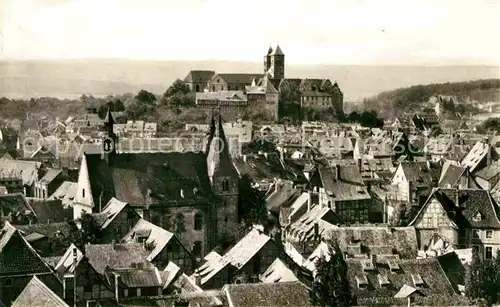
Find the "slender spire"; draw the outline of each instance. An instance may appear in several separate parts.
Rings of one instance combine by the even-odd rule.
[[[107,125],[114,124],[115,122],[111,112],[110,108],[108,108],[104,121],[104,124]]]
[[[225,172],[230,171],[231,167],[231,160],[229,150],[229,143],[228,143],[224,132],[222,119],[221,114],[220,105],[218,108],[219,113],[217,117],[217,122],[213,124],[215,128],[209,144],[209,148],[207,156],[207,160],[208,174],[211,179],[220,171]]]
[[[274,48],[274,52],[270,55],[284,55],[284,54],[279,45],[279,42],[278,42],[275,49]]]
[[[271,55],[273,53],[273,49],[271,45],[272,44],[269,44],[269,48],[266,55]]]

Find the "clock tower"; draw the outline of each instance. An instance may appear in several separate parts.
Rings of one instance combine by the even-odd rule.
[[[112,114],[109,108],[108,109],[106,116],[104,120],[104,129],[105,133],[104,137],[102,141],[101,156],[102,159],[106,160],[108,164],[112,164],[114,157],[116,154],[116,148],[118,139],[113,130],[113,127],[115,122],[113,118]]]

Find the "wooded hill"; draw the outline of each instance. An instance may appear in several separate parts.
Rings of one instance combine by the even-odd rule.
[[[472,106],[472,102],[484,103],[491,102],[500,102],[500,79],[486,79],[463,82],[431,84],[427,85],[419,85],[383,92],[373,97],[365,99],[361,108],[364,109],[370,109],[378,111],[383,117],[392,117],[401,115],[402,113],[415,112],[427,107],[427,103],[432,96],[440,95],[451,96],[455,96],[459,105],[457,109],[461,112],[480,112],[476,108]]]

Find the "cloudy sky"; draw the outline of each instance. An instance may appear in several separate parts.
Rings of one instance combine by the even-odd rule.
[[[287,64],[407,64],[411,65],[430,64],[500,64],[500,1],[494,0],[286,0],[0,0],[1,59],[112,58],[171,60],[193,60],[220,59],[259,62],[270,43],[279,42],[287,57]]]

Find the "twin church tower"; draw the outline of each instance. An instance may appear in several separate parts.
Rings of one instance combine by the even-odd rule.
[[[270,78],[275,79],[281,80],[285,78],[285,55],[277,43],[275,50],[270,46],[267,53],[264,57],[264,72],[269,74]]]

